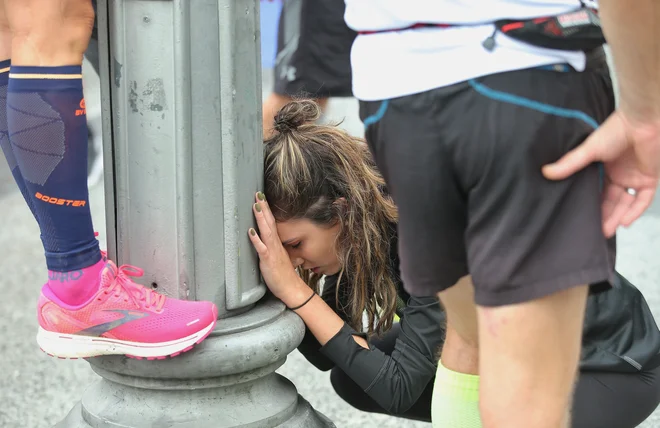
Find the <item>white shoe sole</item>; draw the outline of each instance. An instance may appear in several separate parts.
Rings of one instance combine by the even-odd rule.
[[[41,349],[50,356],[61,358],[85,358],[106,355],[121,355],[141,359],[164,359],[168,357],[174,357],[193,348],[197,344],[204,340],[210,333],[215,325],[215,321],[202,330],[184,338],[168,342],[152,343],[144,343],[125,341],[98,337],[64,334],[48,331],[40,327],[37,336],[37,341]]]

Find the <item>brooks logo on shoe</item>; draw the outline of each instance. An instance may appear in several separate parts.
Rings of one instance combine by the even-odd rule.
[[[123,315],[123,317],[112,321],[99,324],[80,331],[76,334],[97,337],[129,322],[144,318],[150,315],[150,313],[131,310],[112,310],[103,312],[115,312]]]

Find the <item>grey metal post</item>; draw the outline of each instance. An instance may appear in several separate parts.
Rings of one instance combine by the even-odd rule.
[[[152,361],[134,360],[122,357],[91,358],[90,365],[103,378],[90,387],[81,401],[58,426],[63,427],[293,427],[308,428],[334,426],[328,419],[314,411],[288,380],[274,372],[303,338],[304,326],[301,320],[275,299],[266,297],[246,231],[253,225],[251,205],[262,180],[260,32],[258,0],[100,0],[99,7],[102,95],[104,114],[107,230],[110,255],[120,264],[129,262],[145,269],[144,284],[173,297],[215,301],[220,310],[220,321],[211,336],[195,349],[174,359]]]

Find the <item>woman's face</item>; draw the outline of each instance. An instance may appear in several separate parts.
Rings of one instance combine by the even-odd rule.
[[[277,230],[280,238],[294,266],[312,270],[318,274],[333,275],[339,272],[341,268],[336,252],[335,243],[340,230],[339,223],[329,227],[320,226],[307,219],[293,219],[282,222],[277,222]]]

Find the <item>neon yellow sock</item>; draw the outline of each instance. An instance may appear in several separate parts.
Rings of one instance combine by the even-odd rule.
[[[479,410],[479,376],[456,372],[446,369],[439,360],[432,397],[432,428],[482,428]]]

